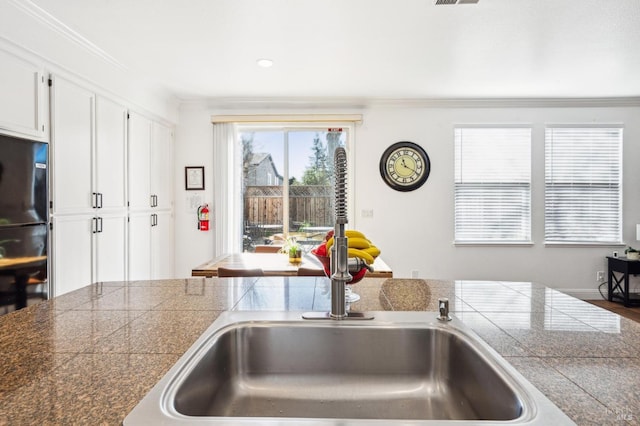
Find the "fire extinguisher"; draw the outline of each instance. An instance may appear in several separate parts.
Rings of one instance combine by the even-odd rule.
[[[198,219],[198,229],[202,231],[208,231],[209,229],[209,213],[208,204],[206,204],[202,206],[199,206],[197,211]]]

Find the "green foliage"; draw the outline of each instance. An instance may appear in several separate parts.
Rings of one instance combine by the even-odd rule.
[[[305,185],[330,185],[330,175],[328,165],[328,160],[326,147],[322,142],[317,134],[313,141],[312,151],[313,155],[309,157],[310,164],[305,171],[302,178],[302,183]]]

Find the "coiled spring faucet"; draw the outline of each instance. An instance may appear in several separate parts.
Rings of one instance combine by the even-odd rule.
[[[348,244],[345,235],[345,226],[348,222],[347,215],[346,184],[346,172],[347,160],[345,148],[339,147],[335,151],[334,161],[335,179],[335,215],[334,244],[331,248],[331,309],[330,316],[335,319],[341,319],[347,317],[345,299],[345,284],[353,279],[348,270]]]
[[[347,181],[346,177],[347,167],[347,156],[344,147],[337,147],[334,155],[335,189],[335,212],[334,243],[331,249],[330,277],[331,281],[331,309],[329,313],[323,313],[311,312],[303,314],[303,319],[333,319],[337,320],[348,319],[373,319],[373,315],[367,313],[347,312],[345,297],[345,289],[346,283],[352,280],[348,255],[348,240],[345,234],[345,226],[348,222],[347,215]],[[355,262],[356,269],[360,269],[361,263]]]

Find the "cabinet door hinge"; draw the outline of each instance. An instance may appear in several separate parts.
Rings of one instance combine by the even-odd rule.
[[[127,111],[127,119],[130,119],[130,115]]]
[[[51,222],[50,221],[49,226],[50,230],[53,230],[53,223]]]
[[[52,80],[50,77],[48,80],[48,86],[51,87],[52,87]]]
[[[53,209],[53,201],[50,201],[50,209]]]

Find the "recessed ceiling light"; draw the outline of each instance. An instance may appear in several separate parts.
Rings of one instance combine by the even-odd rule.
[[[271,67],[273,65],[273,61],[269,59],[259,59],[258,58],[257,63],[260,67],[267,68]]]

